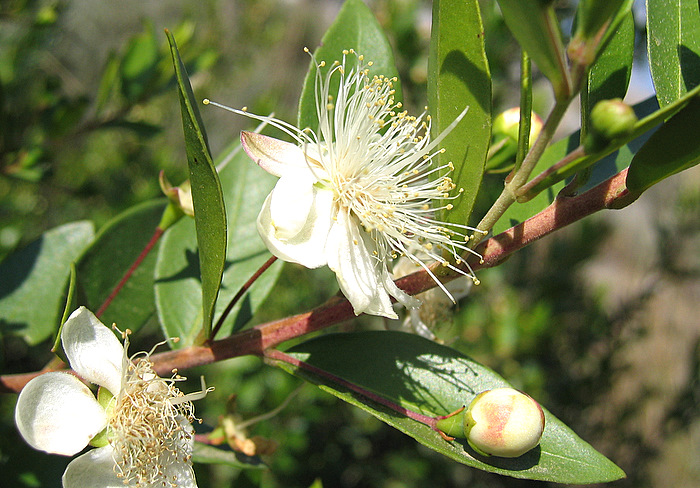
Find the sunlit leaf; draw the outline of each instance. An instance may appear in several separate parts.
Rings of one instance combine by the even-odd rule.
[[[700,83],[700,13],[697,0],[647,0],[647,44],[650,68],[660,106],[663,107],[682,97],[687,92]]]
[[[433,20],[428,73],[428,99],[432,122],[432,136],[437,137],[468,106],[468,113],[439,145],[446,151],[437,158],[440,166],[452,161],[456,169],[451,175],[458,189],[464,190],[460,198],[453,201],[454,208],[445,214],[445,220],[463,225],[467,223],[481,182],[491,136],[491,82],[489,68],[484,49],[484,34],[478,2],[474,0],[461,2],[433,1]]]
[[[358,333],[330,334],[295,346],[288,352],[296,358],[397,403],[402,407],[429,416],[445,415],[469,403],[481,391],[510,385],[496,373],[454,350],[412,334],[384,331]],[[519,457],[511,459],[478,455],[464,440],[446,441],[429,427],[395,412],[341,386],[332,380],[282,363],[283,368],[313,383],[336,396],[364,410],[415,439],[422,444],[458,462],[480,469],[519,478],[581,484],[611,481],[625,477],[622,470],[580,438],[568,427],[545,409],[546,426],[539,446]]]
[[[199,251],[198,255],[201,278],[202,307],[201,324],[188,324],[190,328],[201,325],[203,329],[203,337],[207,339],[211,329],[214,311],[225,264],[227,239],[226,226],[226,216],[221,185],[211,157],[204,128],[195,98],[185,69],[172,34],[166,31],[171,48],[181,106],[186,149],[195,215],[196,232]],[[191,335],[189,328],[186,335]]]

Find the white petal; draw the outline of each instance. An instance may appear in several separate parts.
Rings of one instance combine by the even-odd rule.
[[[105,387],[116,397],[120,392],[124,353],[123,346],[112,331],[102,324],[95,315],[84,307],[79,307],[69,318],[63,326],[61,337],[63,346],[72,369],[87,381]]]
[[[380,275],[382,271],[378,268],[386,265],[378,262],[372,251],[376,250],[375,244],[351,217],[345,212],[339,212],[328,238],[327,249],[328,265],[336,274],[339,285],[344,294],[353,306],[356,315],[363,313],[384,316],[390,318],[398,318],[392,306],[390,298]]]
[[[283,239],[278,236],[272,216],[273,192],[266,198],[257,220],[258,231],[265,244],[273,254],[284,261],[297,263],[309,268],[316,268],[326,264],[325,249],[329,231],[333,220],[332,216],[334,205],[332,192],[311,186],[312,200],[308,210],[304,208],[299,211],[306,212],[306,218],[298,233],[290,238]],[[290,208],[296,208],[294,200],[287,202]],[[283,205],[282,201],[274,205]],[[281,213],[275,210],[276,215]]]
[[[382,272],[382,280],[384,289],[400,303],[408,309],[415,309],[420,307],[421,301],[407,294],[396,285],[391,274],[384,264]]]
[[[62,477],[63,488],[125,488],[124,480],[116,476],[114,469],[115,465],[112,446],[108,445],[101,448],[91,450],[75,459],[69,463]]]
[[[76,377],[68,373],[55,373],[43,374],[31,380],[23,389],[18,398],[15,411],[15,422],[24,439],[34,448],[55,454],[73,455],[85,448],[93,437],[104,429],[108,423],[105,411],[98,403],[93,393]]]
[[[285,241],[292,238],[301,232],[306,222],[314,204],[316,189],[313,185],[314,181],[303,177],[299,178],[295,176],[285,176],[279,179],[271,194],[270,207],[271,222],[274,228],[275,236],[278,240]]]
[[[297,174],[301,172],[310,174],[306,158],[303,151],[297,145],[282,141],[274,138],[251,132],[241,131],[241,138],[242,147],[253,161],[266,171],[271,174],[278,177]]]

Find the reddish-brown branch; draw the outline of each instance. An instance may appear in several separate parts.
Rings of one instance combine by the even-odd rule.
[[[354,318],[352,307],[345,298],[336,296],[320,307],[308,312],[260,325],[204,346],[196,346],[152,355],[157,372],[167,374],[173,369],[185,369],[245,355],[263,355],[265,350],[289,340]],[[483,257],[481,262],[471,260],[470,265],[474,270],[495,266],[516,251],[541,238],[567,225],[603,209],[620,208],[630,203],[633,198],[627,191],[625,185],[626,169],[604,182],[579,196],[558,198],[550,206],[526,221],[483,242],[478,249]],[[437,285],[426,271],[418,271],[397,281],[398,286],[413,296]],[[17,392],[32,378],[40,373],[0,376],[0,393]],[[440,277],[446,282],[459,275],[452,273]]]

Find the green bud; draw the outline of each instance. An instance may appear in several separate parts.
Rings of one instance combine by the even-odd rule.
[[[587,154],[591,154],[601,150],[613,140],[626,135],[633,129],[638,120],[632,108],[624,103],[618,97],[617,99],[605,100],[598,102],[591,111],[590,118],[590,127],[589,132],[584,142],[584,148]]]
[[[513,165],[517,149],[517,144],[519,132],[520,110],[517,106],[500,113],[494,120],[492,127],[492,141],[486,166],[487,171],[498,171]],[[541,131],[543,124],[542,119],[532,111],[531,118],[529,141],[531,146]]]

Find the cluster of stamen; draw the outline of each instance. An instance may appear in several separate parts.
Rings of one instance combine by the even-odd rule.
[[[125,368],[121,391],[115,401],[108,428],[109,441],[114,450],[116,475],[123,479],[125,485],[140,487],[149,486],[175,487],[176,483],[175,475],[168,468],[175,464],[184,464],[190,469],[191,448],[189,440],[193,434],[189,424],[196,419],[191,401],[174,384],[184,379],[174,371],[172,378],[164,379],[155,374],[149,353],[139,357],[131,358]]]
[[[466,273],[460,268],[462,252],[475,253],[467,244],[471,236],[465,233],[474,229],[435,220],[436,212],[452,210],[454,204],[445,202],[459,197],[464,189],[451,193],[457,188],[449,174],[455,170],[451,162],[435,168],[432,159],[445,150],[436,148],[438,141],[430,141],[431,117],[425,112],[417,117],[409,115],[395,99],[394,78],[368,75],[371,63],[363,64],[363,57],[357,54],[357,67],[347,68],[346,57],[355,51],[343,51],[343,62],[335,62],[323,78],[317,74],[316,86],[317,102],[319,121],[318,133],[306,131],[300,141],[323,170],[317,172],[320,180],[327,178],[326,185],[334,190],[337,205],[350,211],[377,245],[376,260],[389,261],[403,255],[418,265],[428,269],[418,254],[477,280],[471,272]],[[335,71],[341,75],[337,98],[328,93]]]

